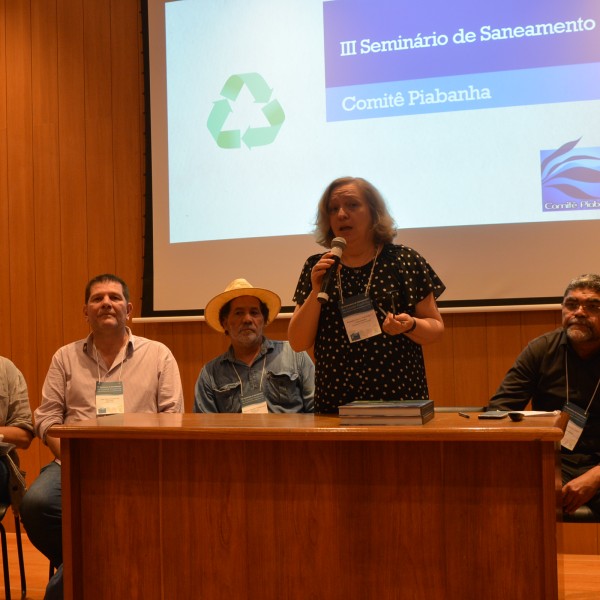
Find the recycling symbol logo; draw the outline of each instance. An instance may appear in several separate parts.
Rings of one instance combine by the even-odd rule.
[[[221,99],[214,101],[213,106],[207,121],[207,127],[219,147],[226,149],[240,148],[243,142],[250,150],[254,147],[269,145],[274,141],[285,119],[285,114],[279,102],[275,99],[271,100],[272,90],[260,74],[256,73],[231,75],[221,90]],[[260,127],[248,127],[243,133],[239,130],[224,130],[226,122],[240,93],[244,85],[251,94],[255,102],[263,105],[261,109],[268,125]]]

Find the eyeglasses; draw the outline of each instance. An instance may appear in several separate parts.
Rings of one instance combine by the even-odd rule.
[[[574,313],[581,308],[589,315],[596,315],[600,314],[600,301],[584,302],[579,302],[575,300],[567,300],[562,303],[562,306],[566,311]]]

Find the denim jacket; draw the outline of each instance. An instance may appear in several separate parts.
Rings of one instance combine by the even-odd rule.
[[[235,359],[232,346],[225,353],[207,363],[202,370],[196,382],[194,412],[217,413],[242,413],[242,394],[245,398],[261,393],[266,400],[269,412],[277,413],[314,412],[314,365],[306,352],[294,352],[287,341],[277,341],[264,338],[258,355],[250,366]]]

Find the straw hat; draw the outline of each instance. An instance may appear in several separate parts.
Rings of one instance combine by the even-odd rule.
[[[279,312],[281,307],[281,300],[279,296],[273,292],[265,289],[253,287],[246,279],[235,279],[226,287],[225,291],[219,294],[210,300],[206,306],[204,313],[206,322],[214,329],[224,333],[224,330],[219,320],[219,313],[224,305],[235,298],[242,296],[252,296],[257,298],[267,306],[268,310],[268,318],[265,323],[265,326],[271,322]]]

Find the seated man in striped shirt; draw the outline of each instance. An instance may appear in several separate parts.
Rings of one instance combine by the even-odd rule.
[[[66,424],[97,416],[118,413],[130,413],[183,412],[183,393],[178,366],[170,350],[161,343],[133,335],[127,324],[132,311],[127,284],[116,275],[104,274],[93,278],[86,287],[83,313],[91,330],[87,338],[63,346],[54,355],[42,389],[42,402],[35,412],[35,433],[56,457],[49,465],[45,466],[26,494],[21,507],[22,520],[31,542],[59,569],[48,585],[45,598],[62,598],[62,530],[60,440],[51,436],[48,432],[53,425]]]

